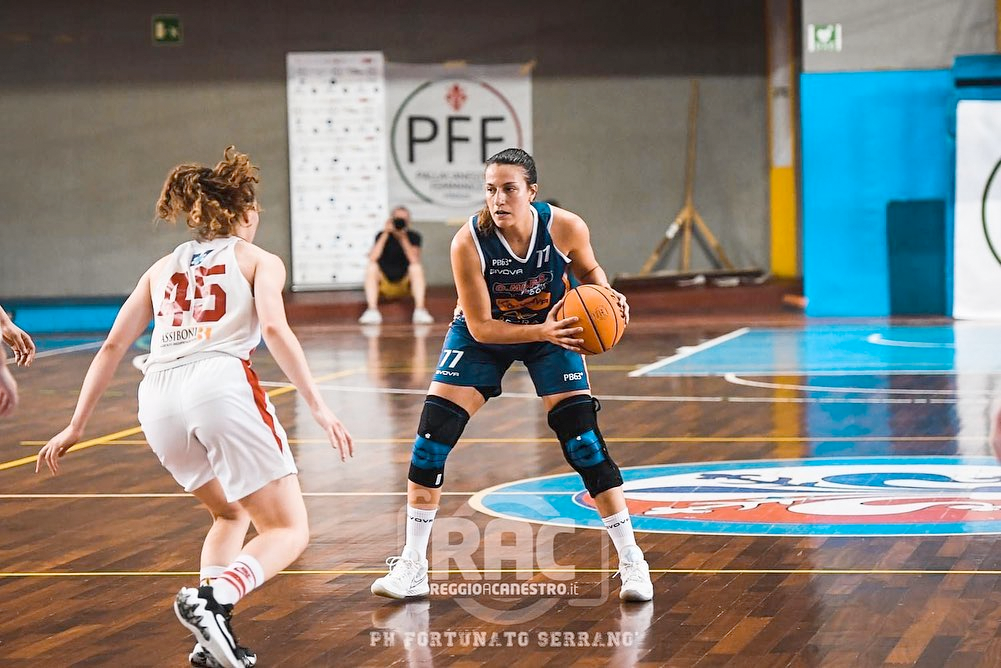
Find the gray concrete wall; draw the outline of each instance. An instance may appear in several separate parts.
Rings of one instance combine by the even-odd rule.
[[[803,72],[816,72],[875,70],[942,69],[950,67],[956,54],[995,53],[996,9],[994,0],[803,0],[802,9],[803,39]],[[842,50],[838,52],[809,52],[807,48],[807,30],[809,25],[842,24]]]
[[[695,76],[702,84],[696,205],[731,257],[740,265],[768,266],[767,155],[763,3],[704,0],[609,2],[594,0],[515,1],[502,6],[445,0],[427,3],[251,0],[207,3],[177,0],[167,6],[147,0],[90,2],[0,3],[0,189],[0,298],[124,295],[150,262],[187,237],[185,231],[152,226],[153,206],[166,172],[179,161],[215,162],[229,143],[249,153],[262,169],[261,199],[265,211],[258,243],[287,259],[290,251],[284,54],[290,51],[380,50],[397,62],[437,62],[459,58],[478,63],[538,61],[534,74],[534,142],[543,196],[555,198],[590,222],[598,256],[610,273],[637,271],[682,203],[688,80]],[[447,242],[456,228],[423,222],[430,283],[448,284]],[[181,16],[185,42],[178,47],[151,46],[151,16],[166,10]],[[697,251],[695,266],[708,266]]]

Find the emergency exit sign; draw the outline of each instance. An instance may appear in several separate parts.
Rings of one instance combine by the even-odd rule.
[[[152,17],[152,40],[154,45],[175,45],[182,43],[182,33],[180,17],[176,15],[161,15]]]
[[[840,52],[842,49],[842,25],[839,23],[831,24],[809,24],[807,35],[807,49],[809,53],[818,52]]]

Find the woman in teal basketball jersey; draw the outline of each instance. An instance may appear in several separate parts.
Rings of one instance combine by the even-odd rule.
[[[397,599],[429,594],[426,553],[433,521],[440,500],[445,461],[469,419],[489,398],[500,395],[502,376],[516,359],[526,365],[568,462],[578,472],[595,502],[619,555],[622,600],[648,601],[653,595],[648,566],[635,540],[622,489],[622,478],[605,445],[597,423],[598,402],[590,394],[587,371],[579,346],[583,344],[575,318],[555,318],[566,289],[564,279],[568,269],[579,282],[610,286],[606,274],[596,260],[586,223],[574,213],[534,201],[538,192],[535,160],[522,149],[506,149],[488,159],[485,172],[485,207],[457,232],[451,244],[451,261],[460,309],[449,329],[420,420],[409,473],[406,542],[402,556],[389,558],[390,573],[372,583],[372,593]],[[629,318],[625,298],[618,294],[624,317]]]

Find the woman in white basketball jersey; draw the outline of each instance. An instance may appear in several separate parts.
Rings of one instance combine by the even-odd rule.
[[[151,349],[139,389],[139,418],[150,446],[180,485],[206,505],[214,519],[201,551],[201,588],[181,588],[173,604],[178,618],[194,634],[198,643],[189,658],[194,666],[254,666],[257,656],[237,644],[229,622],[234,603],[294,561],[306,547],[309,536],[306,512],[287,437],[248,360],[262,335],[272,356],[298,390],[342,459],[354,453],[351,437],[325,403],[309,371],[302,348],[287,323],[282,295],[286,274],[282,260],[252,244],[259,222],[256,194],[257,170],[245,155],[228,148],[215,168],[182,164],[170,171],[157,204],[157,217],[172,222],[183,215],[196,237],[157,262],[145,273],[119,313],[110,334],[88,369],[71,423],[40,450],[36,471],[45,463],[56,474],[60,458],[82,435],[88,420],[123,356],[153,318]],[[258,535],[243,546],[251,520]]]

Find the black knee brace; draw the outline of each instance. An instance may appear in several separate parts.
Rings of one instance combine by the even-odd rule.
[[[459,439],[469,418],[468,412],[456,404],[446,399],[432,395],[426,398],[419,424],[417,436],[413,448],[408,480],[423,486],[435,488],[442,486],[445,461],[449,453]]]
[[[562,447],[565,458],[581,477],[589,493],[593,497],[609,489],[619,486],[623,483],[619,469],[610,456],[598,427],[596,415],[600,407],[599,401],[591,396],[577,395],[560,401],[548,414],[548,424],[556,433]]]

